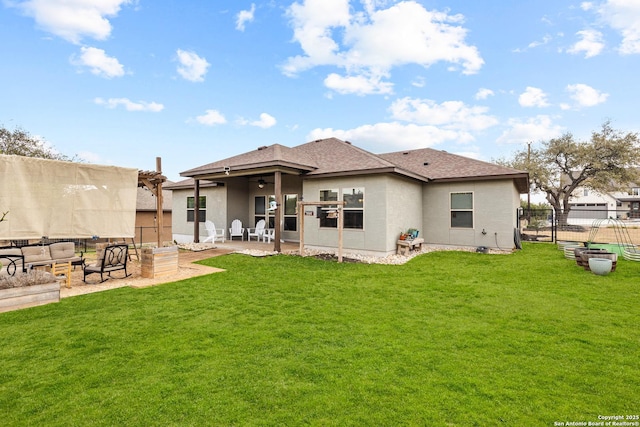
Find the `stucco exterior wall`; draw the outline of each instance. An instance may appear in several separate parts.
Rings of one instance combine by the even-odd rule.
[[[187,197],[194,196],[194,189],[175,189],[173,193],[171,224],[172,224],[173,240],[179,243],[184,243],[193,242],[193,222],[187,222]],[[221,228],[226,225],[227,221],[226,212],[226,195],[227,191],[226,187],[210,187],[206,188],[200,188],[200,196],[205,196],[207,200],[206,205],[206,219],[212,220],[217,228]],[[204,223],[200,223],[200,240],[206,239],[207,234]]]
[[[343,229],[343,249],[364,254],[386,255],[395,253],[397,239],[400,233],[409,228],[421,228],[421,204],[422,198],[421,185],[407,180],[386,175],[371,175],[315,180],[305,180],[303,195],[306,202],[319,201],[321,190],[353,188],[364,188],[364,229]],[[322,228],[315,214],[315,209],[307,206],[306,210],[313,210],[314,216],[305,216],[305,226],[304,243],[307,248],[338,248],[338,230],[333,228]]]
[[[247,195],[249,191],[249,181],[245,178],[234,178],[224,181],[227,189],[226,198],[226,204],[218,205],[222,207],[226,206],[226,217],[224,223],[221,221],[220,225],[216,224],[216,227],[226,227],[226,234],[228,238],[231,223],[234,219],[238,219],[242,221],[244,228],[253,227],[252,222],[252,217],[250,217],[250,208],[249,199]],[[220,209],[216,206],[216,211],[220,210],[224,212],[224,209]]]
[[[517,226],[516,217],[516,211],[520,204],[519,194],[511,180],[496,180],[492,181],[464,182],[459,183],[425,184],[423,193],[424,207],[425,240],[427,243],[466,246],[484,246],[492,248],[509,249],[514,249],[514,230]],[[473,228],[451,228],[450,197],[451,192],[473,192]]]

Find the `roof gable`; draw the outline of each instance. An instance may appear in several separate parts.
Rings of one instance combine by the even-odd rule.
[[[353,145],[349,142],[342,141],[336,138],[329,138],[309,142],[293,148],[297,152],[312,159],[315,163],[317,168],[306,175],[310,176],[332,174],[359,173],[381,171],[388,171],[396,168],[394,164],[374,154]]]
[[[291,148],[278,144],[260,147],[258,149],[225,159],[194,168],[181,173],[182,176],[189,176],[191,177],[207,173],[224,172],[225,168],[229,168],[232,170],[241,170],[254,169],[262,167],[277,166],[282,166],[291,167],[303,170],[314,170],[316,166],[313,161],[302,152],[298,152]]]

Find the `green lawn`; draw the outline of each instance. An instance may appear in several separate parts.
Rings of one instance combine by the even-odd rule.
[[[524,250],[509,256],[446,251],[422,255],[402,266],[342,264],[292,256],[257,258],[234,254],[207,260],[204,264],[225,268],[226,272],[145,289],[125,288],[66,299],[59,303],[0,315],[0,402],[2,426],[54,426],[125,425],[143,426],[262,425],[371,426],[407,425],[550,426],[557,422],[598,421],[598,415],[634,415],[640,412],[640,263],[619,260],[617,272],[605,277],[596,276],[576,266],[551,244],[526,244]]]

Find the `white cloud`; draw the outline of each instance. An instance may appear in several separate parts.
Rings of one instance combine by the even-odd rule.
[[[481,88],[476,92],[475,96],[475,100],[484,100],[488,98],[490,96],[494,96],[494,92],[490,89],[485,88]]]
[[[210,109],[205,111],[205,115],[196,116],[195,121],[201,124],[208,126],[213,126],[227,123],[226,118],[217,110]]]
[[[566,90],[570,93],[570,97],[576,102],[576,107],[591,107],[605,102],[609,95],[601,92],[585,84],[574,84],[567,86]]]
[[[622,41],[619,47],[620,54],[640,54],[640,3],[636,0],[608,0],[598,7],[598,12],[602,19],[613,29],[619,31],[622,37]]]
[[[498,120],[493,116],[486,114],[489,108],[477,106],[468,106],[460,101],[448,101],[438,104],[435,101],[426,99],[414,99],[406,97],[392,103],[390,108],[393,119],[424,125],[428,125],[439,126],[445,129],[450,129],[458,131],[476,131],[483,130],[498,124]]]
[[[351,13],[349,0],[303,0],[302,4],[295,1],[287,10],[294,30],[294,40],[298,43],[305,54],[289,58],[283,66],[284,75],[292,76],[316,66],[333,66],[346,70],[342,78],[335,73],[324,81],[341,89],[341,93],[356,93],[363,94],[362,83],[378,83],[378,88],[367,89],[366,93],[388,93],[390,83],[382,81],[379,77],[388,76],[392,68],[406,64],[419,64],[426,68],[442,61],[462,69],[462,74],[473,74],[479,71],[484,62],[480,56],[476,47],[465,43],[467,30],[460,25],[463,21],[462,15],[450,15],[444,12],[430,11],[413,0],[399,2],[386,9],[380,9],[389,2],[369,0],[364,2],[365,11]],[[348,92],[351,86],[356,92]]]
[[[79,57],[73,56],[71,59],[71,63],[78,66],[85,66],[90,68],[91,73],[104,78],[122,77],[125,73],[124,68],[115,57],[107,56],[104,50],[92,47],[82,47],[81,52]]]
[[[411,82],[412,86],[419,88],[425,87],[426,83],[424,78],[419,76],[420,77],[417,77]]]
[[[527,87],[525,91],[519,96],[518,100],[520,105],[524,107],[546,107],[550,105],[547,101],[547,95],[539,88],[531,87]]]
[[[389,82],[385,82],[381,81],[382,76],[368,76],[364,75],[352,76],[341,76],[335,73],[331,73],[326,78],[324,82],[325,86],[340,94],[355,94],[359,95],[378,94],[391,94],[393,91],[393,84]]]
[[[276,122],[277,122],[275,118],[272,116],[266,113],[262,113],[261,115],[260,113],[260,119],[256,121],[250,122],[250,125],[258,127],[265,129],[275,126]]]
[[[587,11],[592,10],[594,6],[592,2],[583,2],[580,4],[580,8],[585,11]]]
[[[266,113],[262,113],[259,120],[251,121],[242,117],[237,119],[236,122],[238,125],[245,126],[252,126],[259,127],[265,129],[272,127],[277,123],[276,119],[272,116]]]
[[[503,132],[496,142],[510,144],[523,144],[530,141],[535,141],[547,140],[558,136],[563,133],[563,127],[553,124],[552,117],[545,115],[539,115],[537,116],[528,118],[524,120],[520,119],[509,119],[507,123],[509,128]]]
[[[588,29],[576,33],[577,36],[581,37],[581,40],[575,43],[571,48],[566,51],[569,53],[576,54],[585,53],[585,58],[590,58],[596,56],[601,53],[605,45],[602,40],[602,33],[596,30]]]
[[[106,100],[102,98],[95,98],[94,100],[95,104],[104,106],[111,109],[115,109],[119,106],[123,106],[127,111],[135,111],[158,112],[162,111],[164,109],[164,105],[159,103],[153,102],[148,102],[144,101],[134,102],[126,98],[110,98]]]
[[[238,13],[236,17],[236,29],[240,31],[245,31],[245,24],[248,22],[253,22],[254,18],[255,8],[255,4],[252,2],[250,10],[243,10]]]
[[[545,35],[540,41],[534,41],[530,43],[529,42],[528,48],[534,48],[548,44],[552,39],[553,38],[549,35]]]
[[[177,69],[178,73],[186,80],[194,82],[200,82],[204,81],[204,77],[207,72],[210,65],[206,60],[206,59],[199,56],[195,53],[178,49],[176,52],[178,60],[180,64]]]
[[[435,126],[422,126],[414,124],[403,124],[396,122],[369,124],[352,129],[344,130],[328,128],[318,128],[311,131],[307,136],[307,140],[313,140],[331,137],[336,137],[343,140],[357,141],[360,146],[367,147],[373,151],[392,151],[396,149],[427,148],[449,141],[466,143],[473,141],[473,137],[468,133],[445,129]]]
[[[100,41],[108,38],[111,33],[112,28],[108,18],[115,17],[123,6],[134,2],[134,0],[29,0],[14,4],[28,16],[33,18],[39,27],[46,31],[77,45],[86,36]]]

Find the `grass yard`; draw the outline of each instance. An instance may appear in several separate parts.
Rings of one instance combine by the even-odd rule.
[[[257,258],[231,254],[203,262],[229,271],[137,291],[127,288],[66,299],[56,304],[0,315],[0,404],[3,426],[155,426],[250,425],[379,426],[404,425],[483,426],[551,426],[555,423],[599,421],[597,416],[640,415],[640,264],[621,260],[615,273],[602,277],[583,271],[550,244],[525,244],[524,250],[509,256],[444,251],[422,255],[402,266],[342,264],[292,256]]]

